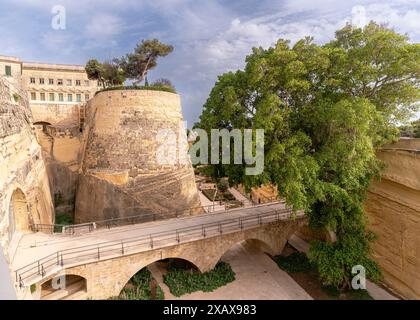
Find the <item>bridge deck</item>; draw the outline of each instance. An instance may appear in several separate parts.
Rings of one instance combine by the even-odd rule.
[[[225,211],[199,215],[145,223],[136,225],[129,225],[117,227],[110,229],[101,229],[82,235],[72,235],[33,233],[23,235],[20,241],[13,260],[12,265],[13,270],[17,270],[44,257],[55,254],[56,252],[80,247],[87,247],[92,246],[94,249],[98,244],[114,242],[117,244],[121,242],[128,242],[132,239],[136,239],[143,236],[146,238],[148,235],[173,231],[175,235],[177,230],[190,227],[198,227],[204,224],[224,222],[234,219],[244,218],[256,216],[279,210],[285,209],[284,203],[279,202],[250,207],[241,208]],[[138,252],[150,250],[150,248],[138,246],[135,250]]]

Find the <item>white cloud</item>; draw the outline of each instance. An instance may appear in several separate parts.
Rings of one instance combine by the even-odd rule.
[[[88,39],[101,40],[111,40],[117,35],[121,32],[124,27],[121,19],[117,16],[107,13],[98,13],[91,16],[90,20],[87,24],[85,28],[85,35]]]

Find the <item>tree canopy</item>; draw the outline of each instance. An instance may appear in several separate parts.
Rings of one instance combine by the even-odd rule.
[[[398,134],[397,123],[407,121],[419,107],[420,44],[410,44],[406,36],[398,34],[385,26],[372,22],[362,29],[349,24],[336,32],[335,39],[322,46],[314,43],[310,36],[298,41],[292,46],[288,40],[279,39],[275,46],[267,49],[255,48],[247,58],[244,70],[226,73],[219,77],[206,102],[199,121],[195,126],[206,130],[244,128],[264,129],[265,172],[256,176],[245,176],[244,165],[211,165],[215,176],[228,176],[231,184],[243,183],[247,189],[267,182],[277,186],[279,193],[294,210],[304,209],[307,214],[311,229],[326,230],[332,235],[332,242],[315,241],[311,245],[310,258],[317,266],[324,284],[339,286],[349,286],[352,267],[359,264],[364,266],[369,277],[374,280],[379,278],[380,272],[374,261],[369,258],[369,243],[374,236],[366,231],[363,203],[367,189],[372,178],[380,175],[382,164],[375,156],[375,149],[397,138]]]
[[[162,43],[156,39],[150,40],[144,40],[136,46],[133,53],[129,53],[124,57],[118,60],[121,67],[124,71],[126,76],[130,79],[134,79],[136,83],[141,83],[146,77],[149,70],[157,66],[157,58],[166,56],[173,51],[173,46]]]
[[[126,79],[124,72],[119,65],[119,64],[114,61],[105,61],[104,63],[100,63],[97,59],[90,59],[86,64],[85,68],[87,75],[90,80],[98,80],[101,86],[105,87],[122,85]]]

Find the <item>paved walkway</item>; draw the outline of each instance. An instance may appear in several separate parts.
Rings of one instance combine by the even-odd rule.
[[[252,202],[237,190],[234,188],[228,188],[229,192],[238,200],[243,202],[245,207],[249,207],[253,205]]]
[[[149,268],[155,278],[158,282],[164,292],[166,300],[172,300],[176,299],[181,300],[309,300],[313,298],[301,287],[285,272],[279,268],[271,258],[259,250],[244,242],[235,246],[224,255],[221,260],[230,264],[235,274],[236,280],[224,286],[219,288],[212,292],[204,292],[200,291],[184,295],[178,298],[173,296],[170,292],[168,287],[163,283],[163,274],[166,270],[159,268],[159,264],[153,264]]]
[[[24,234],[20,240],[19,244],[12,262],[12,268],[15,270],[46,256],[54,254],[58,251],[90,245],[95,246],[100,243],[114,241],[116,243],[160,232],[173,231],[187,227],[201,226],[202,224],[222,222],[231,219],[252,216],[286,208],[283,203],[273,203],[247,208],[240,208],[227,211],[171,219],[132,225],[123,226],[110,229],[100,229],[87,234],[68,236],[70,235],[54,234],[32,233]]]
[[[202,192],[203,191],[199,191],[199,196],[201,204],[201,206],[203,206],[205,211],[208,212],[212,212],[221,211],[225,210],[225,206],[223,203],[222,205],[218,202],[220,201],[214,201],[214,202],[208,199]],[[213,206],[213,209],[212,207],[211,211],[209,210],[208,206]]]

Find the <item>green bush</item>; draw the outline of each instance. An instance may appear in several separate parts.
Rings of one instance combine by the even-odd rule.
[[[171,266],[168,273],[164,277],[164,282],[169,288],[171,293],[177,297],[190,293],[198,291],[210,292],[235,280],[235,274],[230,265],[224,262],[219,262],[214,269],[208,272],[201,273],[191,270],[187,270]]]
[[[60,225],[70,225],[74,223],[73,216],[69,214],[65,213],[66,214],[58,214],[56,215],[55,224]]]
[[[130,286],[123,289],[121,293],[118,297],[113,298],[113,300],[151,300],[151,296],[150,283],[153,279],[153,277],[149,270],[148,271],[147,267],[141,270],[132,277],[129,283]],[[157,293],[156,300],[164,300],[164,294],[160,286],[157,284],[156,293]]]
[[[138,86],[134,85],[130,86],[114,86],[105,88],[101,90],[97,91],[95,95],[101,92],[107,91],[120,90],[146,90],[159,91],[163,91],[172,93],[176,93],[176,90],[172,87],[160,84],[151,84],[153,85],[143,86]]]
[[[278,256],[274,257],[275,262],[277,263],[280,268],[288,272],[308,272],[314,269],[308,258],[304,253],[300,252],[295,252],[287,256]]]
[[[217,184],[217,188],[222,192],[226,192],[228,190],[229,186],[229,185],[227,181],[221,181]]]

